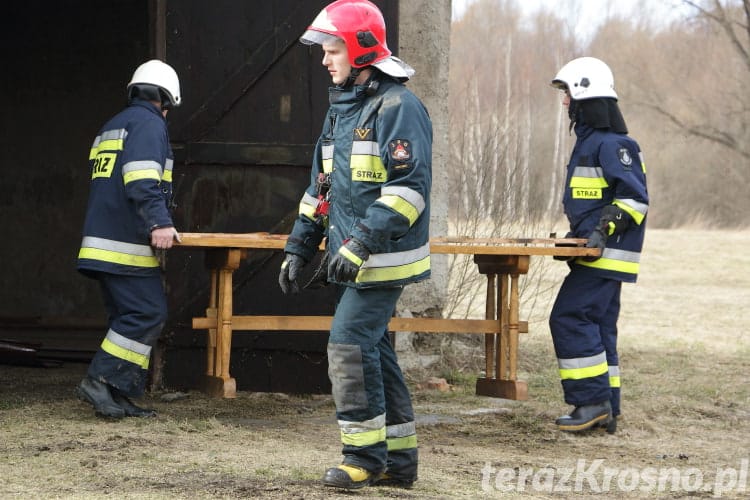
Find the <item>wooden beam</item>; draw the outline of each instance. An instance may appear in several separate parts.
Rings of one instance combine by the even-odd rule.
[[[392,318],[389,324],[389,330],[397,332],[444,333],[463,333],[476,334],[501,333],[501,328],[498,320],[453,319],[431,318],[398,318]],[[332,316],[291,316],[237,315],[231,318],[232,331],[330,331]],[[195,317],[192,322],[192,328],[209,330],[217,327],[217,318],[209,317]],[[519,332],[528,332],[528,324],[525,320],[519,323]]]
[[[565,238],[473,239],[451,238],[431,238],[430,243],[431,253],[442,254],[505,255],[515,255],[519,256],[534,255],[589,256],[598,256],[600,251],[594,248],[586,248],[581,245],[587,240]],[[272,234],[265,232],[250,233],[180,233],[182,241],[176,246],[195,247],[205,247],[263,249],[283,250],[288,234]]]

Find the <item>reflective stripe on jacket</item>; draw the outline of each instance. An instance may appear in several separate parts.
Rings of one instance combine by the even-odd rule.
[[[353,237],[363,242],[371,252],[369,259],[364,263],[354,284],[346,284],[358,287],[404,284],[425,279],[430,276],[429,217],[431,179],[432,125],[424,105],[405,86],[378,72],[374,77],[380,84],[373,96],[362,85],[346,90],[335,88],[330,89],[330,107],[326,116],[322,133],[315,148],[310,184],[300,202],[299,214],[285,250],[311,260],[322,238],[328,235],[328,251],[335,254],[346,238]],[[316,220],[314,213],[318,203],[316,184],[319,172],[330,173],[331,179],[328,220]]]
[[[625,233],[608,237],[602,257],[592,262],[578,258],[573,265],[587,266],[595,275],[627,282],[635,282],[639,271],[640,253],[643,245],[649,200],[646,182],[646,166],[638,143],[626,135],[589,127],[583,123],[575,126],[577,139],[567,171],[566,187],[563,202],[564,207],[574,238],[588,238],[598,222],[603,208],[613,203],[629,214],[632,220]]]
[[[152,228],[173,225],[168,206],[172,195],[172,172],[173,162],[166,122],[160,111],[148,101],[134,100],[129,106],[105,124],[95,138],[89,156],[91,178],[90,191],[77,267],[80,272],[99,271],[117,274],[153,274],[159,272],[159,263],[150,244],[150,232]]]

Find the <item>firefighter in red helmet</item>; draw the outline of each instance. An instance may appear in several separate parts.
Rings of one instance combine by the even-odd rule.
[[[386,44],[386,26],[380,10],[367,0],[337,0],[322,10],[301,38],[302,43],[322,45],[323,62],[334,84],[329,91],[330,106],[314,154],[310,183],[299,204],[299,214],[289,238],[279,278],[281,288],[286,294],[298,291],[297,279],[301,268],[312,259],[324,237],[329,261],[326,279],[338,288],[337,301],[328,344],[329,373],[342,444],[343,463],[327,470],[323,478],[324,485],[354,490],[372,484],[411,487],[417,478],[418,452],[412,401],[386,330],[404,286],[430,277],[429,220],[429,200],[431,185],[432,126],[424,105],[403,85],[415,71],[392,55]]]

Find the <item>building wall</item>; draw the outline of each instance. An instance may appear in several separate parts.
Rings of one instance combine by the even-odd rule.
[[[0,259],[5,264],[0,291],[0,337],[32,341],[91,354],[106,331],[106,317],[96,282],[83,277],[75,269],[89,185],[88,151],[98,128],[125,105],[125,86],[137,64],[158,54],[176,67],[183,83],[184,105],[170,114],[170,132],[176,154],[175,175],[178,207],[174,216],[180,231],[238,232],[287,230],[309,173],[309,155],[326,107],[325,92],[330,80],[320,64],[320,53],[299,44],[297,38],[327,0],[276,0],[272,2],[237,2],[233,0],[111,0],[103,10],[98,0],[58,2],[31,0],[25,3],[9,2],[0,18],[0,51],[8,69],[0,83],[6,102],[2,123],[0,220],[7,240],[0,248]],[[426,103],[434,125],[432,213],[432,235],[444,235],[446,214],[447,86],[451,0],[376,0],[390,24],[398,17],[401,28],[389,33],[389,45],[418,72],[409,86]],[[202,252],[180,249],[167,254],[171,323],[165,331],[164,341],[195,350],[197,362],[202,363],[206,332],[192,332],[189,319],[206,307],[207,279]],[[238,272],[236,301],[242,313],[303,313],[300,305],[280,299],[276,279],[280,255],[275,255],[257,272],[249,264]],[[401,309],[418,314],[441,307],[445,276],[443,263],[434,257],[432,281],[406,288]],[[285,141],[289,154],[283,163],[269,161],[263,146],[272,143],[276,149]],[[244,335],[236,343],[246,342],[248,351],[277,349],[265,339]],[[317,303],[331,304],[327,297],[310,299],[310,313],[326,313]],[[282,102],[293,103],[285,121],[280,119]],[[263,57],[276,50],[281,63],[270,64]],[[264,78],[253,80],[256,68],[264,69]],[[300,350],[298,341],[289,342],[288,351]],[[184,373],[175,373],[176,379],[185,380]]]

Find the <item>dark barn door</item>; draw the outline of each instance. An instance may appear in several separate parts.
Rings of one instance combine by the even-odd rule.
[[[299,199],[308,182],[311,154],[327,105],[328,74],[320,63],[322,51],[299,44],[298,38],[327,1],[287,0],[238,2],[234,0],[194,1],[165,2],[157,14],[163,25],[166,60],[175,67],[181,78],[183,105],[169,114],[170,131],[176,157],[174,181],[178,230],[189,232],[288,232],[295,218]],[[234,336],[230,373],[236,378],[238,391],[329,392],[325,354],[327,335],[319,333],[237,332]],[[155,381],[169,387],[197,387],[205,370],[205,332],[191,330],[191,317],[203,315],[208,301],[208,276],[201,251],[178,249],[168,253],[167,270],[171,318],[165,330]],[[282,295],[276,281],[282,255],[269,252],[252,252],[234,277],[234,314],[332,314],[334,291],[329,287],[290,298]],[[389,23],[389,46],[397,47],[396,0],[378,2]]]

